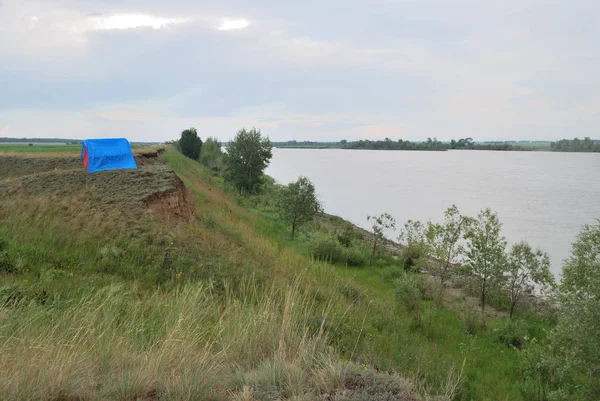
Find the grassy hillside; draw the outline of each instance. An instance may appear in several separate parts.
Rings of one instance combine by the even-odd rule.
[[[67,145],[61,144],[57,145],[53,144],[37,144],[33,146],[30,146],[26,144],[6,144],[0,143],[0,152],[27,153],[50,153],[54,152],[69,153],[75,154],[81,151],[81,145]]]
[[[487,331],[468,332],[468,313],[427,300],[419,326],[395,300],[393,280],[400,272],[399,262],[389,258],[373,268],[351,268],[316,260],[303,241],[290,242],[288,228],[264,201],[233,198],[219,178],[175,151],[168,151],[160,161],[144,161],[138,170],[86,174],[76,157],[63,155],[48,159],[0,155],[0,294],[0,393],[8,400],[276,400],[409,400],[429,397],[442,400],[521,400],[517,372],[518,351],[496,340],[505,325],[502,320],[492,321]],[[545,323],[529,317],[521,327],[531,336],[542,336]]]

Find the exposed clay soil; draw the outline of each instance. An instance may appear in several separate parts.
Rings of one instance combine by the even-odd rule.
[[[177,222],[190,219],[195,215],[195,203],[194,198],[190,190],[186,187],[179,177],[175,176],[174,181],[174,187],[166,191],[150,195],[145,200],[148,212],[156,218],[163,221],[170,222]]]

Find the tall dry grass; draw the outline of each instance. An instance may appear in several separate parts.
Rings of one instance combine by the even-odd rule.
[[[135,290],[115,285],[58,308],[51,308],[32,302],[0,307],[0,392],[3,400],[133,400],[138,399],[183,400],[217,400],[237,397],[249,393],[261,398],[267,393],[279,398],[305,397],[333,392],[342,385],[343,367],[329,348],[319,327],[309,331],[307,323],[314,310],[313,300],[301,293],[298,285],[278,289],[273,287],[266,291],[259,290],[250,282],[246,282],[240,294],[216,295],[209,286],[200,284],[188,285],[168,293],[156,292],[142,299],[136,297]]]

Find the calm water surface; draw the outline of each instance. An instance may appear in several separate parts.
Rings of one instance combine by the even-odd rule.
[[[540,247],[551,255],[553,272],[559,274],[562,261],[569,255],[571,244],[583,225],[600,219],[600,154],[580,153],[465,151],[430,152],[401,151],[274,149],[273,158],[267,172],[279,182],[285,184],[296,179],[301,175],[307,176],[314,184],[327,212],[338,215],[363,227],[368,228],[367,216],[384,212],[392,214],[401,226],[408,219],[440,221],[447,206],[456,204],[462,213],[475,216],[481,208],[489,207],[498,213],[503,226],[503,233],[510,243],[525,239],[535,246]]]

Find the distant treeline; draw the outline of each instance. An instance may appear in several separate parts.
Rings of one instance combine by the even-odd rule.
[[[280,148],[316,148],[320,149],[333,148],[343,148],[342,142],[346,141],[330,142],[301,141],[292,140],[290,141],[276,142],[272,142],[273,147]]]
[[[429,138],[423,142],[414,142],[400,139],[396,141],[387,138],[383,140],[374,141],[368,140],[350,141],[344,140],[337,142],[287,141],[285,142],[273,142],[273,147],[284,148],[303,148],[324,149],[329,148],[352,149],[385,150],[410,150],[433,151],[443,151],[451,149],[497,150],[533,150],[532,143],[528,142],[523,146],[517,145],[516,141],[504,142],[474,143],[472,138],[461,138],[457,140],[454,139],[449,142],[442,142],[434,138]]]
[[[387,138],[385,140],[381,141],[362,140],[349,142],[342,141],[342,148],[347,149],[361,149],[384,150],[417,150],[440,151],[448,150],[448,145],[441,142],[436,139],[429,138],[424,142],[413,142],[400,139],[397,142]]]
[[[588,137],[586,137],[582,140],[575,138],[571,140],[565,139],[555,142],[551,142],[551,150],[558,152],[600,152],[600,140],[593,140]]]
[[[75,139],[53,138],[5,138],[0,138],[0,143],[57,143],[76,144],[80,144],[82,140]]]
[[[78,145],[82,143],[82,140],[78,139],[52,138],[8,138],[0,137],[0,143],[23,143],[27,144],[31,143],[33,144],[37,143],[50,144],[57,144]],[[155,145],[161,142],[131,142],[132,145]]]
[[[474,142],[472,138],[467,138],[453,139],[449,142],[443,142],[439,141],[435,138],[429,138],[423,142],[413,142],[401,140],[395,141],[388,138],[382,141],[377,141],[363,140],[344,143],[341,147],[345,149],[402,150],[422,150],[439,151],[459,149],[474,150],[522,151],[548,149],[548,142],[537,142],[523,141],[519,142],[513,141],[498,141],[478,143]]]
[[[330,148],[349,149],[386,150],[412,150],[441,151],[458,149],[473,150],[522,151],[549,150],[557,152],[600,152],[600,140],[594,140],[587,137],[582,140],[575,138],[571,140],[565,139],[556,142],[544,141],[497,141],[475,142],[470,138],[453,139],[449,142],[442,142],[434,138],[429,138],[423,142],[413,142],[406,140],[393,140],[389,138],[382,140],[365,140],[351,141],[343,140],[335,142],[295,141],[273,142],[273,146],[279,148],[301,148],[324,149]]]

